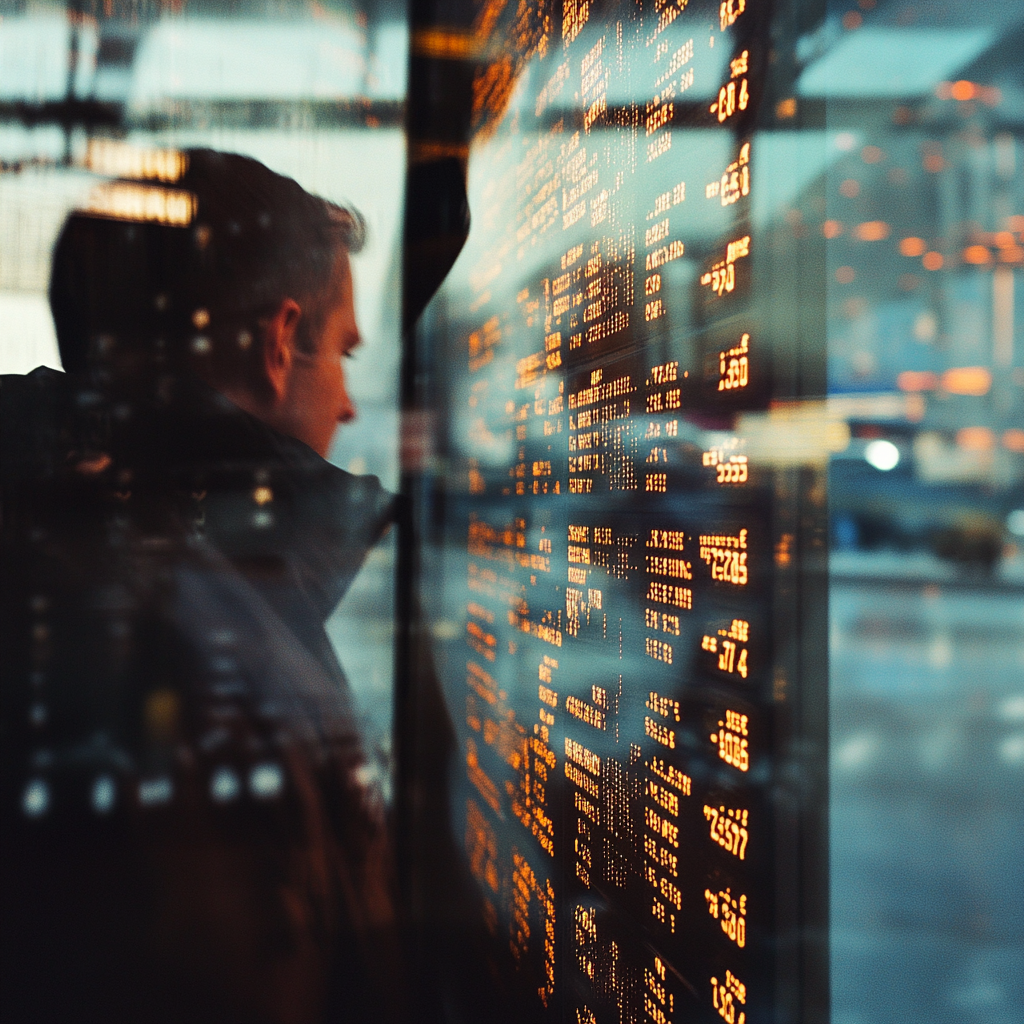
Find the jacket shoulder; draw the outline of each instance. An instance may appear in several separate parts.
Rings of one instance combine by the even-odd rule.
[[[11,473],[36,463],[41,456],[48,459],[57,436],[61,409],[65,406],[68,387],[67,377],[64,373],[45,367],[40,367],[27,374],[0,374],[0,458],[3,462],[5,482],[9,482]]]

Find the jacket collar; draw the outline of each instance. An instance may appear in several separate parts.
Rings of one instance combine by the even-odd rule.
[[[175,447],[185,462],[179,469],[206,492],[201,500],[206,509],[205,527],[209,539],[242,566],[277,560],[287,566],[292,583],[299,585],[314,606],[321,623],[328,617],[349,588],[371,547],[382,537],[393,517],[395,499],[373,475],[356,476],[335,466],[301,442],[277,432],[198,380],[182,381],[182,407],[176,418],[180,431]]]
[[[131,387],[101,387],[88,377],[41,369],[23,377],[4,377],[5,418],[20,425],[29,437],[50,439],[34,453],[24,452],[20,463],[37,485],[47,480],[72,488],[66,497],[132,493],[123,510],[139,516],[140,530],[172,537],[196,533],[215,545],[256,583],[271,577],[300,586],[322,622],[343,597],[372,546],[381,537],[393,517],[395,499],[374,476],[355,476],[335,466],[298,440],[280,434],[195,377],[185,375],[131,382]]]

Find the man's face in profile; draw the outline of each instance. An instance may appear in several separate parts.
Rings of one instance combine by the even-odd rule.
[[[276,323],[280,314],[269,325],[267,370],[275,393],[275,401],[268,415],[262,416],[271,426],[305,443],[325,458],[339,424],[355,418],[355,408],[347,389],[343,362],[361,342],[355,316],[352,272],[347,254],[339,258],[335,301],[330,305],[319,336],[311,339],[313,344],[300,347],[296,344],[298,323],[285,320],[284,337],[272,336],[281,329]],[[279,363],[273,360],[275,346],[279,349]],[[298,317],[303,314],[292,302]]]

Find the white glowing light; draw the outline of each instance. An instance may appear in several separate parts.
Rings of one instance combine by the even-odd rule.
[[[998,749],[1000,755],[1004,761],[1010,764],[1024,765],[1024,733],[1015,733],[1005,738],[999,745]]]
[[[1024,721],[1024,693],[1010,697],[1004,701],[999,710],[999,714],[1002,719],[1006,721]]]
[[[44,814],[48,808],[50,800],[49,789],[45,781],[37,778],[29,782],[23,794],[22,806],[25,814],[31,817],[38,817]]]
[[[252,793],[255,797],[265,799],[276,797],[282,790],[284,782],[282,769],[275,763],[266,763],[253,767],[249,777],[249,786]]]
[[[867,445],[864,452],[864,458],[872,466],[881,471],[889,471],[896,467],[900,460],[899,448],[891,442],[886,440],[874,440]]]
[[[226,766],[216,769],[211,779],[210,788],[211,797],[218,802],[226,802],[234,799],[239,795],[240,785],[238,777],[234,771]]]
[[[1016,536],[1024,536],[1024,509],[1017,509],[1009,513],[1006,523],[1007,529]]]
[[[92,788],[91,799],[94,810],[99,814],[107,814],[113,809],[116,799],[116,787],[114,782],[109,776],[103,775],[96,779]]]

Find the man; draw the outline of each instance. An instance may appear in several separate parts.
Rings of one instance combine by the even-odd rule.
[[[55,250],[50,297],[65,374],[47,370],[2,379],[3,604],[0,699],[0,1012],[5,1020],[246,1021],[388,1020],[402,1017],[388,849],[379,802],[364,784],[363,757],[345,681],[323,627],[389,519],[391,500],[373,477],[355,478],[324,461],[336,428],[356,415],[346,388],[343,361],[358,345],[349,257],[362,245],[362,220],[244,157],[197,150],[184,153],[177,181],[112,182],[67,221]]]

